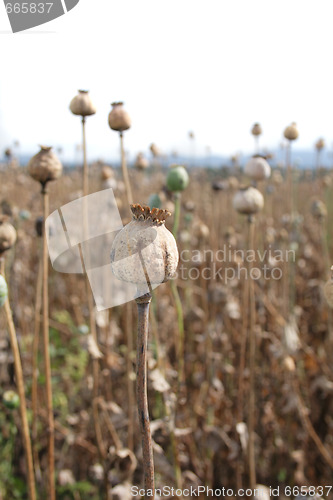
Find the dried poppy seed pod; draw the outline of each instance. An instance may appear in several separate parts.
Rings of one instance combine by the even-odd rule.
[[[325,142],[323,138],[319,138],[315,144],[315,149],[316,147],[317,151],[321,151],[325,146]]]
[[[333,265],[331,268],[332,274],[331,278],[327,281],[324,287],[324,295],[328,304],[332,309],[333,307]]]
[[[44,185],[48,182],[59,178],[62,172],[62,165],[60,161],[56,155],[52,151],[52,147],[40,146],[41,150],[34,156],[30,160],[28,164],[28,171],[31,177],[37,181]]]
[[[296,367],[294,359],[289,355],[283,359],[283,365],[286,370],[291,373],[295,372]]]
[[[233,206],[238,212],[242,214],[251,215],[256,213],[262,209],[264,205],[264,199],[261,193],[256,188],[252,187],[244,187],[239,190],[234,196],[233,201]]]
[[[173,277],[177,268],[179,257],[178,251],[175,239],[171,232],[165,227],[165,218],[170,215],[169,211],[153,208],[152,210],[147,206],[136,205],[131,205],[131,209],[133,216],[133,220],[120,231],[114,240],[111,251],[111,258],[112,272],[119,280],[132,283],[139,285],[147,285],[147,276],[151,284],[159,284],[165,282]]]
[[[135,167],[139,170],[144,170],[148,168],[149,167],[149,163],[147,159],[144,157],[143,153],[138,153],[137,158],[136,156]]]
[[[234,190],[238,189],[239,187],[239,181],[236,176],[232,176],[228,178],[228,181],[229,189]]]
[[[92,115],[96,113],[96,109],[92,102],[90,97],[88,91],[84,90],[79,90],[77,95],[71,100],[69,108],[74,115],[78,115],[84,117]]]
[[[150,146],[150,150],[152,154],[155,158],[160,156],[161,155],[161,151],[160,150],[156,145],[157,144],[153,143]]]
[[[228,187],[228,182],[226,181],[220,180],[216,180],[212,182],[211,186],[213,191],[223,191],[227,189]]]
[[[189,183],[189,176],[186,170],[183,166],[175,166],[170,169],[168,173],[166,181],[168,190],[172,192],[177,192],[182,191],[186,189]]]
[[[254,136],[260,136],[262,133],[262,129],[259,123],[255,123],[252,128],[251,130],[251,134]]]
[[[109,125],[111,129],[119,132],[123,132],[131,127],[131,120],[128,114],[123,107],[123,102],[115,102],[111,104],[112,108],[111,112],[109,114],[108,119]]]
[[[110,178],[114,176],[114,174],[112,168],[106,165],[102,167],[101,174],[101,180],[104,181],[105,181]]]
[[[327,215],[327,209],[324,203],[320,200],[314,200],[311,207],[311,213],[313,216],[314,217],[318,219],[322,219],[326,217]]]
[[[12,247],[15,243],[17,238],[17,234],[15,228],[8,221],[8,217],[3,215],[4,216],[0,216],[0,255]]]
[[[284,132],[284,136],[287,140],[292,141],[296,140],[298,138],[299,134],[295,121],[293,123],[285,128]]]
[[[247,176],[256,181],[261,181],[269,178],[271,173],[271,168],[267,161],[262,157],[258,156],[254,156],[245,164],[244,172]]]
[[[279,184],[283,183],[283,177],[280,171],[276,170],[274,170],[272,174],[272,180],[275,185],[281,185]]]
[[[44,218],[41,216],[40,216],[36,219],[35,223],[35,227],[36,235],[41,238],[43,236],[44,222]]]
[[[2,307],[5,303],[7,299],[8,295],[8,289],[7,284],[4,277],[1,274],[0,276],[0,307]]]

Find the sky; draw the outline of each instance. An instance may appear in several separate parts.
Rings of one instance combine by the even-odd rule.
[[[65,156],[70,159],[75,157],[75,146],[81,142],[81,120],[70,113],[68,106],[78,89],[88,89],[97,108],[97,114],[87,120],[88,157],[108,158],[118,156],[119,136],[109,129],[107,120],[112,101],[123,101],[132,119],[132,128],[125,133],[125,147],[133,156],[139,151],[148,152],[149,145],[154,141],[164,153],[175,150],[182,154],[204,154],[208,145],[212,154],[231,155],[238,151],[252,152],[255,144],[249,130],[254,122],[260,122],[263,129],[261,147],[276,148],[281,142],[284,128],[293,121],[297,122],[300,136],[294,148],[312,148],[318,137],[324,137],[328,148],[333,148],[333,79],[332,62],[333,32],[332,28],[333,4],[331,0],[280,0],[276,2],[268,0],[170,0],[163,2],[159,0],[80,0],[79,4],[66,15],[40,27],[20,33],[11,33],[3,2],[0,6],[0,44],[1,62],[0,85],[0,151],[19,139],[21,151],[33,154],[38,151],[38,144],[63,146]],[[195,133],[195,146],[188,138],[189,130]]]

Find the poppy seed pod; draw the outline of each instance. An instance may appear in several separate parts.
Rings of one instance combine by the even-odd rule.
[[[319,151],[321,151],[325,146],[325,142],[323,138],[319,138],[317,142],[315,144],[315,148]]]
[[[161,208],[162,203],[159,194],[155,193],[154,193],[152,194],[151,194],[148,201],[148,205],[154,208]]]
[[[128,114],[123,107],[123,102],[115,102],[111,104],[112,108],[108,118],[110,128],[115,131],[122,132],[130,128],[131,126],[131,120]]]
[[[241,188],[234,196],[233,201],[233,206],[238,212],[242,214],[251,215],[256,213],[262,209],[264,205],[264,199],[261,193],[256,188],[252,187]]]
[[[19,407],[20,401],[19,395],[15,392],[11,390],[9,390],[4,392],[3,397],[3,403],[6,408],[11,409],[15,409]]]
[[[247,176],[256,181],[261,181],[266,179],[270,177],[271,171],[270,165],[268,163],[265,159],[259,156],[254,156],[245,164],[244,172]]]
[[[159,149],[156,145],[157,144],[153,143],[150,146],[150,150],[152,154],[155,158],[161,155],[161,151]]]
[[[8,217],[6,216],[0,216],[0,255],[4,252],[9,249],[14,245],[16,241],[17,235],[15,228],[8,222]]]
[[[231,190],[235,190],[239,188],[239,179],[238,181],[237,177],[232,176],[228,178],[228,183],[230,191]]]
[[[251,130],[251,134],[255,136],[258,136],[262,134],[262,129],[259,123],[255,123],[252,128]]]
[[[186,189],[189,183],[189,176],[186,170],[183,166],[175,166],[169,170],[166,181],[169,191],[174,192],[182,191]]]
[[[295,121],[293,123],[285,128],[284,132],[284,136],[287,140],[292,141],[296,140],[298,138],[299,134]]]
[[[137,158],[136,156],[135,167],[139,170],[144,170],[148,168],[149,167],[149,163],[147,159],[144,157],[143,153],[138,153]]]
[[[320,200],[314,200],[311,207],[311,212],[313,216],[314,217],[318,219],[322,219],[327,216],[327,209],[324,203]]]
[[[28,171],[31,177],[37,181],[44,185],[48,182],[56,179],[61,176],[62,170],[62,165],[60,161],[56,155],[52,151],[52,147],[40,146],[41,150],[34,156],[30,160],[28,164]]]
[[[69,108],[74,115],[78,115],[83,117],[92,115],[96,113],[96,109],[92,102],[90,97],[88,91],[83,90],[79,90],[77,95],[71,100]]]
[[[211,186],[213,191],[223,191],[227,189],[228,187],[228,183],[229,182],[220,180],[216,180],[212,182]]]
[[[165,210],[154,208],[152,210],[147,206],[136,205],[131,205],[131,209],[133,216],[133,220],[122,229],[117,235],[113,242],[111,253],[111,258],[112,272],[119,280],[139,285],[147,285],[148,280],[151,284],[160,284],[172,278],[176,271],[178,263],[179,257],[178,251],[175,239],[171,232],[165,227],[165,218],[172,214]]]
[[[112,168],[106,165],[102,167],[101,174],[101,180],[104,181],[105,181],[110,178],[114,176],[114,174]]]
[[[279,185],[279,184],[283,183],[283,177],[280,171],[276,170],[274,170],[272,176],[272,180],[275,185]]]
[[[40,216],[36,219],[35,224],[35,228],[36,234],[38,237],[42,237],[43,236],[44,222],[44,218],[41,216]]]
[[[1,274],[0,276],[0,307],[2,307],[5,303],[7,299],[8,295],[8,289],[7,284],[5,279]]]

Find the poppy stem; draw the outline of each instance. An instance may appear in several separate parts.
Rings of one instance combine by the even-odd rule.
[[[153,451],[148,407],[147,384],[147,355],[149,311],[149,307],[151,300],[151,294],[148,293],[136,299],[138,311],[138,327],[137,350],[137,383],[136,387],[137,397],[138,413],[142,437],[143,458],[144,474],[145,496],[154,499],[154,470]],[[151,489],[152,497],[147,491]]]

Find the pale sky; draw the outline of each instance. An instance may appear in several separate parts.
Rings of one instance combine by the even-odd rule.
[[[126,0],[80,0],[78,6],[64,16],[40,27],[26,32],[12,34],[2,1],[0,7],[0,42],[1,64],[0,89],[0,150],[18,138],[22,150],[33,153],[38,150],[37,144],[63,145],[68,158],[74,157],[74,145],[81,141],[80,119],[69,112],[68,104],[79,88],[88,89],[97,108],[97,115],[88,119],[87,134],[90,157],[116,156],[118,152],[118,136],[108,128],[107,118],[113,101],[124,101],[134,126],[125,135],[126,148],[134,155],[138,150],[147,151],[152,141],[165,151],[176,150],[185,154],[191,151],[188,136],[190,129],[195,132],[197,155],[209,145],[213,154],[232,154],[238,151],[253,151],[252,123],[259,121],[263,127],[262,145],[274,149],[281,142],[283,129],[294,120],[299,125],[300,137],[294,148],[312,148],[318,137],[323,136],[331,149],[333,141],[333,77],[332,64],[333,32],[333,0],[233,0]]]

